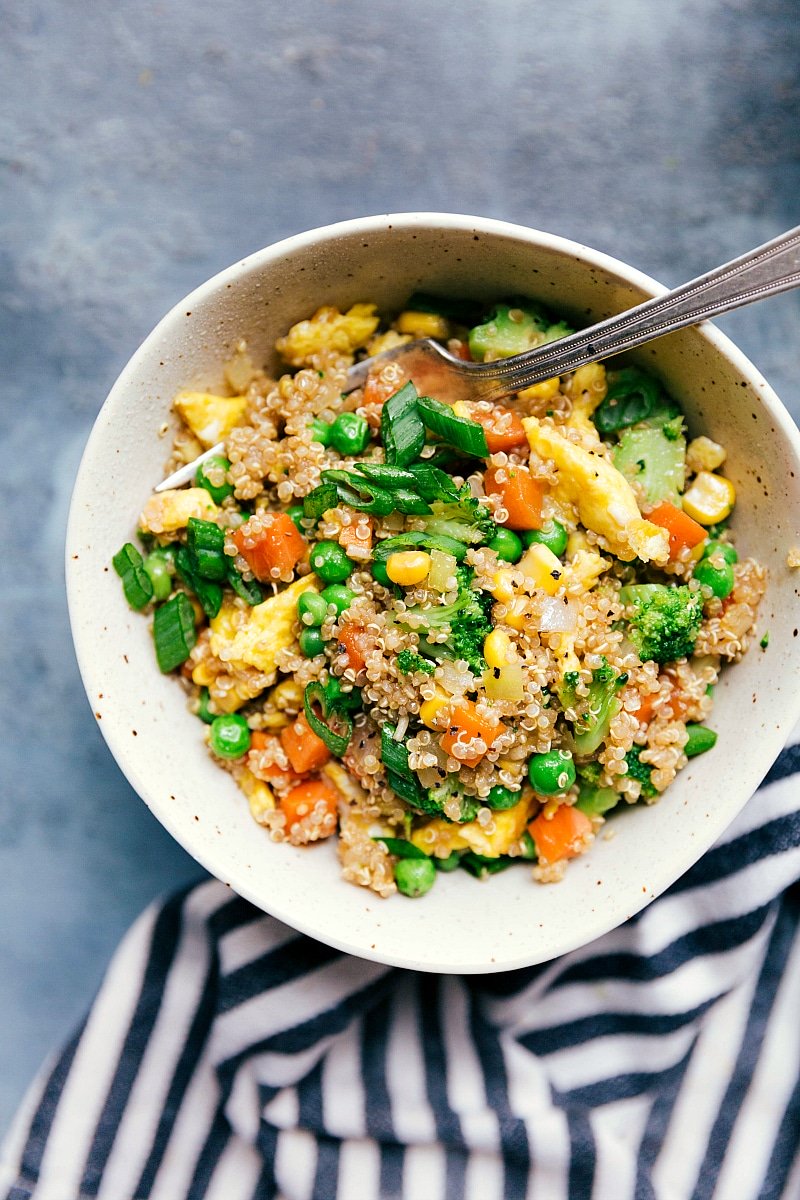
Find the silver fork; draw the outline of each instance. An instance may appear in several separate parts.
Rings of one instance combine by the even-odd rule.
[[[365,384],[369,372],[389,362],[397,362],[421,393],[428,393],[453,403],[460,400],[497,400],[543,380],[625,351],[655,338],[763,298],[800,285],[800,225],[745,254],[670,291],[576,333],[521,354],[489,362],[475,363],[459,359],[430,338],[414,341],[359,362],[348,370],[345,393]],[[162,481],[155,491],[179,486],[191,479],[202,462],[224,450],[221,442]]]

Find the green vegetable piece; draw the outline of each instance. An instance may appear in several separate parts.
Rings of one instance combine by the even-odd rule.
[[[398,669],[404,674],[412,674],[420,671],[428,675],[434,675],[437,665],[433,662],[408,649],[404,649],[399,652],[396,660]]]
[[[326,618],[328,606],[323,596],[310,589],[300,595],[297,602],[297,614],[301,625],[305,628],[322,626]]]
[[[652,418],[656,414],[661,414],[665,422],[679,414],[677,406],[667,400],[659,383],[654,377],[635,367],[629,367],[609,374],[609,384],[606,396],[593,414],[594,423],[599,432],[605,435]]]
[[[344,456],[357,456],[365,450],[370,440],[370,428],[367,421],[363,417],[351,412],[345,412],[337,415],[330,428],[330,442],[334,449]]]
[[[208,688],[203,687],[200,692],[197,715],[205,724],[211,724],[218,714],[212,711],[210,707],[210,694]]]
[[[384,561],[376,559],[371,565],[371,572],[376,581],[383,587],[390,589],[394,586],[388,575]]]
[[[421,496],[428,502],[457,500],[460,495],[460,491],[448,473],[434,465],[432,460],[428,458],[425,462],[410,464],[408,470],[415,480],[414,485]]]
[[[402,800],[415,810],[430,815],[439,815],[441,809],[429,801],[427,792],[421,785],[415,774],[402,775],[387,768],[386,775],[388,784]]]
[[[620,599],[626,606],[627,634],[642,661],[670,662],[692,655],[703,615],[703,596],[686,585],[671,586],[655,584],[625,586],[620,591]]]
[[[370,514],[380,516],[387,515],[396,509],[395,497],[389,492],[370,481],[352,472],[338,469],[331,469],[321,472],[324,487],[333,484],[336,489],[336,503],[341,503]]]
[[[521,792],[512,790],[500,785],[495,785],[490,790],[485,800],[485,804],[491,809],[495,811],[501,811],[509,809],[516,806],[519,802],[521,797]]]
[[[312,440],[326,447],[331,444],[332,436],[332,424],[325,422],[318,418],[314,418],[308,422],[308,427],[312,432]]]
[[[300,632],[298,636],[298,641],[301,652],[307,657],[313,658],[323,653],[326,644],[319,627],[304,627]]]
[[[578,697],[575,692],[579,677],[577,672],[567,672],[559,690],[559,697],[564,708],[577,709],[578,715],[572,727],[576,753],[582,758],[594,753],[607,736],[612,719],[619,713],[621,706],[616,693],[628,682],[627,674],[619,675],[604,659],[602,666],[593,670],[587,697]]]
[[[305,517],[317,521],[327,511],[336,507],[339,501],[338,488],[334,483],[320,485],[306,496],[303,503],[303,512]]]
[[[688,738],[683,750],[688,758],[695,757],[713,748],[717,741],[717,733],[703,725],[690,723],[686,727]]]
[[[349,744],[353,729],[353,722],[346,705],[341,701],[341,693],[328,692],[317,680],[307,683],[304,692],[304,715],[309,726],[333,754],[340,757],[344,754]],[[317,705],[321,709],[322,716],[317,715]],[[335,721],[337,728],[332,727],[331,721]]]
[[[355,464],[355,470],[377,486],[389,491],[393,491],[398,488],[415,489],[417,485],[416,475],[409,469],[383,463],[360,462]]]
[[[201,578],[217,582],[224,580],[227,575],[227,563],[224,551],[225,536],[223,530],[212,522],[196,518],[189,518],[187,529],[187,543],[192,571]]]
[[[443,858],[436,856],[432,858],[433,863],[436,870],[445,873],[449,873],[455,870],[460,866],[461,856],[459,852],[455,851]]]
[[[476,878],[483,879],[500,872],[512,865],[512,859],[506,856],[498,857],[483,856],[471,851],[468,851],[461,856],[460,865]]]
[[[395,880],[398,890],[403,894],[412,898],[421,897],[429,891],[435,882],[436,870],[429,858],[424,859],[412,858],[403,858],[398,861],[395,867]]]
[[[485,322],[471,329],[468,340],[471,356],[476,361],[483,361],[488,356],[494,359],[524,352],[569,334],[572,330],[563,322],[553,324],[541,308],[526,302],[518,304],[497,304]]]
[[[702,554],[703,559],[721,556],[726,563],[733,565],[739,561],[738,553],[732,544],[713,539],[706,543]]]
[[[483,643],[493,627],[491,615],[494,600],[490,593],[472,587],[474,571],[460,563],[456,570],[457,594],[453,603],[428,607],[412,606],[395,617],[396,623],[416,630],[420,634],[419,651],[427,657],[439,660],[443,658],[455,660],[464,659],[475,674],[482,674],[486,667],[483,655]],[[432,642],[421,634],[426,630],[445,631],[445,641]]]
[[[187,659],[196,641],[194,610],[188,597],[184,592],[179,592],[154,610],[153,632],[157,662],[160,670],[164,673],[172,671]]]
[[[325,698],[328,712],[343,712],[347,713],[356,711],[361,708],[362,704],[361,690],[356,687],[350,687],[346,691],[342,686],[340,680],[334,676],[330,676],[324,687]]]
[[[405,839],[380,836],[374,836],[372,840],[385,845],[388,852],[396,857],[401,858],[427,859],[428,855],[413,843]]]
[[[248,752],[251,742],[251,734],[246,720],[240,715],[236,713],[218,715],[212,722],[210,728],[209,743],[212,750],[217,756],[226,759],[238,759]]]
[[[759,645],[762,650],[766,650],[769,644],[770,639],[770,635],[769,631],[766,631],[760,640]]]
[[[287,514],[293,522],[298,530],[305,536],[308,532],[302,522],[305,516],[304,504],[290,506],[287,510]]]
[[[644,747],[635,744],[625,757],[628,777],[637,781],[641,784],[641,797],[645,800],[652,800],[658,795],[658,791],[652,782],[651,778],[653,769],[651,765],[642,762],[640,757]]]
[[[703,558],[695,567],[693,577],[703,585],[710,588],[714,596],[720,599],[724,599],[733,591],[735,579],[732,565],[726,561],[722,561],[717,565],[708,558]]]
[[[535,843],[527,828],[523,833],[520,842],[521,851],[520,858],[527,860],[535,860],[539,857],[536,848]]]
[[[328,584],[344,582],[351,575],[352,564],[345,551],[336,541],[320,541],[312,547],[309,560],[311,568],[324,583]]]
[[[245,581],[240,573],[235,567],[232,558],[227,558],[227,582],[234,592],[251,606],[259,605],[263,600],[263,592],[256,580]]]
[[[455,415],[451,407],[431,397],[418,397],[417,406],[420,417],[426,427],[433,433],[462,452],[482,458],[487,458],[489,453],[484,429],[478,422]]]
[[[622,431],[619,442],[614,448],[612,456],[615,467],[633,484],[637,484],[643,491],[646,504],[652,507],[664,500],[676,503],[685,483],[686,441],[682,433],[673,431],[674,436],[669,436],[667,431],[673,428],[670,424],[660,427],[645,423],[628,427]]]
[[[386,462],[391,465],[403,467],[412,462],[418,457],[425,444],[425,428],[417,406],[417,393],[413,383],[409,382],[386,400],[381,411],[381,439],[384,447]]]
[[[488,549],[493,550],[501,560],[511,563],[517,563],[523,554],[523,542],[517,534],[508,529],[500,529],[488,543]]]
[[[138,611],[144,607],[153,598],[154,592],[153,584],[143,562],[141,554],[132,543],[127,543],[112,557],[112,565],[122,581],[123,591],[130,607]]]
[[[558,795],[567,792],[576,781],[576,771],[571,752],[563,750],[551,750],[544,753],[533,755],[528,764],[529,779],[535,791],[541,795]]]
[[[414,774],[409,765],[409,754],[405,742],[401,739],[394,739],[395,726],[385,722],[381,729],[381,759],[387,769],[397,774],[410,776]]]
[[[568,537],[566,528],[558,521],[554,519],[545,524],[541,529],[526,531],[521,535],[526,547],[536,543],[545,545],[556,557],[561,557],[567,549]]]
[[[162,601],[168,598],[172,590],[172,574],[174,567],[174,560],[160,550],[153,550],[144,561],[144,569],[149,577],[152,585],[153,598],[157,601]]]
[[[466,555],[468,548],[466,544],[446,535],[438,534],[429,534],[425,532],[408,532],[380,541],[377,545],[374,552],[375,561],[385,563],[391,554],[411,549],[423,549],[428,550],[437,549],[454,557],[460,563]]]
[[[330,584],[322,591],[321,596],[327,605],[333,604],[336,610],[338,616],[349,608],[355,598],[355,593],[348,587],[342,584]]]
[[[620,794],[610,787],[601,787],[581,780],[579,796],[575,806],[588,816],[595,816],[602,815],[614,808],[621,800]]]
[[[194,478],[195,486],[203,487],[209,494],[215,503],[219,504],[234,493],[234,486],[228,481],[227,473],[231,465],[230,461],[225,457],[220,455],[213,455],[200,464]],[[218,481],[222,474],[222,482]],[[213,476],[214,483],[209,475]]]
[[[196,596],[205,614],[210,618],[216,617],[221,607],[223,595],[222,588],[217,582],[204,579],[195,570],[192,557],[186,546],[180,546],[176,552],[175,559],[176,570],[179,576],[187,586]]]

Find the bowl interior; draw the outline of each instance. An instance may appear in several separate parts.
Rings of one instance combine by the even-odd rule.
[[[706,850],[745,803],[778,753],[798,713],[798,584],[786,567],[786,553],[800,527],[800,455],[794,425],[762,378],[728,340],[709,326],[681,331],[643,348],[631,357],[660,374],[683,407],[692,433],[705,432],[728,447],[727,471],[737,486],[736,537],[741,553],[755,555],[769,567],[770,583],[758,625],[771,633],[767,652],[757,647],[723,676],[710,724],[720,733],[715,751],[691,762],[656,806],[634,808],[613,819],[588,855],[574,862],[559,886],[534,886],[526,868],[512,869],[482,885],[462,872],[441,876],[424,902],[386,901],[341,881],[332,844],[302,850],[274,844],[251,819],[244,796],[205,753],[200,723],[186,710],[182,689],[156,669],[148,622],[128,609],[109,560],[134,531],[138,512],[162,474],[170,440],[160,432],[178,388],[218,384],[222,363],[243,336],[255,357],[272,364],[274,342],[290,324],[321,305],[373,300],[384,310],[394,310],[416,289],[487,299],[526,293],[585,326],[659,291],[657,284],[613,259],[549,235],[487,220],[419,214],[358,220],[300,236],[254,255],[204,285],[169,313],[130,361],[98,416],[75,485],[67,542],[67,578],[73,634],[87,694],[105,738],[125,774],[161,822],[208,870],[265,910],[306,933],[361,956],[428,971],[473,972],[501,970],[550,959],[611,929],[659,894]]]

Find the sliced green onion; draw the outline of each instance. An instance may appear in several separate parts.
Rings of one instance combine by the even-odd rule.
[[[227,581],[232,590],[250,606],[259,605],[263,600],[263,592],[256,580],[245,581],[240,573],[235,567],[232,558],[227,558]]]
[[[194,621],[194,612],[191,602],[185,593],[179,591],[174,597],[158,607],[154,613],[153,633],[157,660],[160,670],[164,673],[168,673],[186,661],[196,641],[196,633]]]
[[[427,858],[428,856],[418,847],[413,843],[404,839],[380,836],[374,836],[371,840],[385,845],[389,853],[400,858]]]
[[[191,559],[192,570],[203,579],[219,582],[226,578],[227,564],[224,549],[225,536],[223,530],[213,522],[189,517],[187,531],[187,546]]]
[[[412,774],[403,775],[391,770],[387,769],[386,774],[388,784],[398,796],[412,807],[421,811],[427,811],[425,807],[427,799],[427,794],[420,784],[416,776]]]
[[[409,764],[409,754],[405,743],[401,740],[394,740],[395,727],[386,722],[381,729],[381,759],[388,770],[404,776],[412,774]]]
[[[489,453],[485,432],[479,423],[456,415],[451,407],[431,397],[418,397],[417,406],[422,421],[427,428],[443,440],[462,452],[482,458],[487,458]]]
[[[200,692],[197,714],[201,721],[210,725],[219,714],[212,711],[209,704],[210,698],[210,694],[208,688],[202,688]]]
[[[717,740],[717,733],[703,725],[690,723],[686,726],[688,738],[684,748],[684,752],[688,758],[694,757],[713,748]]]
[[[392,465],[403,467],[418,457],[425,443],[425,428],[417,406],[417,393],[413,383],[409,382],[386,400],[381,410],[381,437],[384,447],[386,462]]]
[[[432,860],[436,869],[441,872],[448,873],[460,867],[461,853],[454,851],[444,859],[434,855]]]
[[[436,549],[453,556],[459,562],[465,558],[468,548],[466,544],[444,534],[430,534],[423,532],[407,532],[379,542],[375,548],[373,557],[376,562],[384,563],[392,553],[419,548]]]
[[[343,708],[336,706],[332,709],[324,688],[317,680],[306,684],[304,695],[304,714],[311,729],[325,744],[328,749],[339,758],[344,754],[349,744],[353,728],[352,718]],[[329,717],[334,715],[346,731],[339,734],[326,723]],[[323,719],[318,716],[314,709],[316,703],[321,707]]]
[[[317,520],[327,511],[336,507],[339,499],[337,486],[333,483],[320,485],[305,497],[303,503],[303,511],[306,518]]]
[[[409,474],[413,475],[416,487],[421,496],[428,501],[444,501],[456,499],[458,495],[458,489],[448,474],[437,467],[426,463],[414,463],[409,468]]]
[[[508,857],[487,857],[468,850],[461,858],[459,865],[465,869],[476,878],[483,879],[493,874],[501,872],[511,866],[513,860]]]
[[[126,599],[132,608],[140,611],[153,597],[154,591],[152,582],[144,566],[142,556],[132,543],[127,543],[112,557],[112,563],[121,580]]]
[[[538,856],[534,840],[527,829],[523,833],[520,840],[521,850],[520,857],[524,860],[536,860]]]
[[[157,601],[162,601],[168,598],[172,590],[172,573],[174,569],[174,556],[169,555],[162,550],[153,550],[144,561],[144,569],[150,579],[153,589],[153,598]]]
[[[392,494],[395,510],[406,515],[430,515],[433,511],[429,504],[416,492],[406,488],[397,488]]]
[[[194,569],[192,559],[187,547],[181,546],[176,553],[175,559],[177,573],[190,590],[196,595],[205,614],[210,618],[216,617],[221,607],[223,595],[221,586],[216,582],[203,579]]]
[[[320,474],[324,484],[332,484],[336,487],[337,501],[348,505],[359,511],[378,516],[384,516],[394,511],[395,505],[391,494],[366,479],[345,470],[337,469],[333,470],[325,470]]]
[[[416,474],[411,470],[392,465],[381,463],[360,462],[354,465],[357,471],[376,485],[393,492],[396,488],[416,488]]]

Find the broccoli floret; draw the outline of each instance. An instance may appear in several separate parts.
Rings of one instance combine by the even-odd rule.
[[[527,303],[517,305],[498,304],[484,323],[473,328],[469,334],[469,347],[473,360],[482,361],[488,356],[493,359],[517,354],[565,336],[573,331],[564,322],[552,323],[543,310]]]
[[[625,586],[620,590],[620,599],[626,606],[627,635],[642,660],[666,663],[690,656],[693,652],[703,614],[703,602],[701,594],[685,585],[671,586],[656,584]]]
[[[477,544],[489,542],[497,533],[497,526],[488,507],[472,495],[468,484],[464,483],[458,490],[454,499],[433,501],[431,505],[433,515],[422,518],[427,533],[448,536],[466,544]]]
[[[433,674],[436,668],[434,663],[410,650],[404,649],[397,654],[396,660],[399,671],[404,674],[411,674],[421,671],[429,675]]]
[[[443,812],[445,801],[451,798],[455,798],[459,801],[460,811],[459,816],[455,819],[457,823],[465,823],[475,820],[481,803],[477,798],[464,794],[458,786],[456,776],[449,775],[441,784],[428,789],[428,800],[430,805],[436,805],[445,817],[450,820]]]
[[[627,683],[627,675],[619,675],[604,659],[602,666],[593,671],[587,697],[575,697],[576,672],[569,672],[565,674],[561,697],[564,707],[576,707],[579,714],[574,725],[574,741],[577,754],[583,756],[594,753],[607,735],[611,721],[621,708],[616,692]],[[569,682],[575,676],[574,683]]]
[[[651,765],[641,762],[640,756],[644,747],[634,745],[631,750],[626,754],[625,759],[627,766],[627,776],[641,783],[641,797],[646,800],[652,799],[657,796],[658,792],[651,779],[653,769]]]
[[[427,607],[413,606],[398,617],[398,623],[405,624],[421,633],[420,651],[431,658],[464,659],[475,674],[482,674],[486,667],[482,652],[483,643],[492,629],[491,611],[494,601],[492,596],[472,587],[473,571],[461,564],[456,568],[457,598],[452,604]],[[447,631],[446,642],[430,642],[424,636],[426,630]]]

